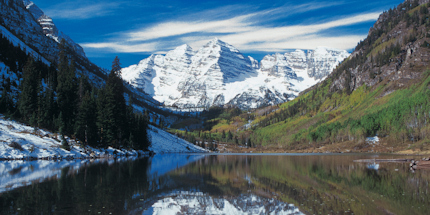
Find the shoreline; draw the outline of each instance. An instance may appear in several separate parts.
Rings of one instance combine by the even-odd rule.
[[[412,144],[393,143],[389,144],[384,138],[380,138],[380,142],[374,142],[366,141],[362,142],[346,141],[338,143],[329,144],[313,146],[309,146],[305,149],[303,146],[298,145],[296,149],[291,149],[291,146],[280,145],[258,146],[253,148],[234,144],[230,143],[222,143],[218,145],[222,147],[218,147],[220,153],[319,153],[323,154],[332,153],[334,154],[339,153],[374,153],[385,154],[408,155],[430,155],[430,149],[421,149],[417,147],[412,147]],[[405,145],[410,147],[405,147]],[[297,148],[302,147],[304,148]]]
[[[60,156],[40,157],[36,157],[32,156],[26,157],[17,158],[9,157],[2,157],[0,158],[0,162],[3,161],[34,161],[38,160],[53,161],[60,161],[65,160],[69,161],[76,160],[109,160],[113,159],[132,158],[137,158],[149,156],[150,157],[154,155],[155,155],[155,153],[151,151],[152,152],[139,153],[139,151],[137,155],[133,154],[117,155],[112,155],[92,156],[88,156],[78,157],[68,156],[62,157],[64,156]]]

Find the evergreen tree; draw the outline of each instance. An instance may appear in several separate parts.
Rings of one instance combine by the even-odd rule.
[[[44,93],[43,91],[39,97],[40,105],[41,108],[39,113],[38,124],[41,128],[42,127],[50,129],[54,129],[54,121],[56,113],[56,105],[54,99],[54,91],[49,88],[48,87]]]
[[[78,109],[78,113],[76,119],[75,135],[78,139],[91,146],[97,146],[97,141],[98,137],[97,132],[97,123],[96,125],[97,117],[97,111],[96,107],[97,107],[95,99],[94,94],[90,94],[90,91],[86,91],[82,98]]]
[[[76,111],[77,96],[76,94],[77,90],[76,77],[76,71],[73,60],[69,65],[69,61],[66,53],[65,42],[63,38],[60,45],[60,55],[58,72],[57,79],[57,102],[59,111],[63,113],[60,119],[64,124],[64,132],[69,134],[73,133],[75,115]]]
[[[233,136],[231,132],[232,131],[228,131],[227,138],[227,140],[232,140]]]
[[[23,118],[23,120],[29,122],[33,117],[33,112],[37,111],[38,97],[37,93],[38,87],[38,72],[36,71],[33,59],[30,57],[27,62],[23,70],[23,78],[20,85],[21,91],[19,98],[19,103],[18,107],[21,114]]]
[[[112,69],[109,75],[104,92],[104,97],[105,103],[102,110],[104,115],[103,120],[104,128],[103,132],[104,142],[110,145],[118,147],[122,144],[121,142],[126,136],[126,130],[127,125],[126,120],[126,105],[125,101],[124,96],[123,82],[120,76],[121,72],[121,69],[118,56],[116,57],[112,64]]]
[[[108,116],[105,110],[106,110],[106,102],[105,89],[100,89],[97,94],[98,96],[96,101],[97,105],[97,126],[98,130],[99,142],[102,146],[106,147],[108,142],[108,139],[106,134],[106,130],[108,130],[109,122]]]
[[[10,93],[11,92],[10,85],[10,79],[8,78],[5,79],[3,75],[2,81],[3,80],[2,88],[2,92],[0,100],[0,113],[4,113],[4,114],[8,115],[12,113],[14,109],[14,105],[12,97]]]

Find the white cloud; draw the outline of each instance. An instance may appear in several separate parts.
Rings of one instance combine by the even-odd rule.
[[[234,17],[226,18],[218,17],[214,20],[208,20],[209,17],[205,17],[203,12],[199,12],[194,19],[199,21],[168,21],[159,23],[150,27],[145,28],[130,32],[123,33],[120,37],[114,39],[124,41],[120,44],[116,43],[99,43],[83,44],[84,47],[99,48],[107,48],[120,52],[159,52],[163,53],[185,43],[187,43],[195,49],[200,47],[214,37],[218,37],[222,40],[235,46],[240,50],[250,52],[255,51],[280,52],[287,49],[313,49],[318,46],[327,46],[342,49],[349,49],[354,48],[357,43],[367,35],[339,35],[333,36],[320,34],[326,30],[344,26],[348,26],[365,22],[376,20],[380,13],[367,13],[344,17],[339,17],[326,20],[321,20],[317,23],[313,24],[302,24],[278,26],[274,27],[263,24],[260,20],[274,19],[275,15],[285,13],[286,7],[252,13],[242,14]],[[300,13],[325,7],[333,6],[333,4],[325,5],[308,5],[308,8],[303,5],[295,6],[296,10],[290,13]],[[212,15],[217,9],[209,11]],[[225,8],[222,10],[231,10]]]
[[[255,27],[251,27],[252,23],[245,21],[250,17],[254,15],[252,14],[248,15],[245,15],[223,20],[216,21],[212,21],[188,22],[171,22],[161,23],[153,27],[144,29],[136,32],[132,32],[127,35],[129,41],[142,41],[165,37],[175,36],[180,35],[199,32],[218,33],[246,32],[251,30]]]
[[[113,14],[115,8],[121,4],[119,3],[100,3],[88,5],[83,4],[79,2],[68,2],[56,5],[46,10],[46,14],[51,17],[57,19],[87,19],[97,17],[107,16],[108,15]]]
[[[287,40],[275,42],[266,42],[260,43],[256,45],[245,45],[241,46],[240,50],[255,50],[269,52],[281,52],[287,49],[314,49],[319,46],[324,46],[334,48],[347,50],[355,47],[359,41],[366,37],[366,35],[337,36],[330,37],[326,37],[317,35],[313,35],[309,36],[299,37],[298,38]]]
[[[151,43],[147,43],[131,45],[127,44],[122,44],[111,42],[107,43],[85,43],[79,44],[85,48],[102,49],[110,49],[118,52],[127,53],[136,53],[149,52],[153,52],[157,51],[157,46],[158,48],[159,43],[155,42]]]
[[[261,42],[265,42],[269,41],[274,42],[279,41],[281,46],[283,41],[297,38],[301,38],[310,34],[315,34],[321,31],[333,28],[338,27],[346,26],[363,22],[367,21],[376,20],[380,13],[368,13],[340,19],[312,25],[297,25],[291,26],[270,28],[264,27],[256,28],[253,30],[241,33],[233,33],[229,35],[219,37],[222,39],[238,46],[247,44],[252,43]]]

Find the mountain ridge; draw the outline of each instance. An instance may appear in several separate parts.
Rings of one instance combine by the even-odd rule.
[[[245,57],[237,48],[215,37],[196,51],[186,44],[179,46],[163,55],[152,55],[136,64],[122,69],[122,78],[134,87],[142,89],[156,100],[166,105],[184,109],[191,108],[207,108],[214,106],[231,105],[246,109],[281,103],[295,98],[299,92],[325,78],[334,68],[338,64],[349,55],[347,51],[324,47],[318,47],[314,50],[297,50],[291,53],[267,55],[260,62],[249,56]]]

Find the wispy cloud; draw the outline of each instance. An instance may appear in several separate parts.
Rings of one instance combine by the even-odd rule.
[[[128,53],[148,52],[152,52],[157,50],[158,43],[157,42],[149,43],[133,44],[135,45],[124,44],[112,42],[108,43],[86,43],[80,44],[84,47],[87,48],[100,49],[113,50],[117,52]]]
[[[143,41],[160,38],[181,35],[192,33],[221,33],[246,32],[254,29],[256,27],[252,27],[252,23],[246,21],[249,17],[254,16],[251,14],[249,15],[238,16],[230,19],[215,21],[208,21],[186,22],[169,22],[161,23],[153,27],[141,30],[142,31],[132,32],[126,35],[129,41]]]
[[[96,17],[101,17],[113,14],[115,9],[121,4],[117,2],[113,3],[104,2],[88,4],[87,2],[77,1],[67,2],[55,5],[52,7],[48,8],[45,12],[47,15],[56,19],[76,19],[80,20],[84,19],[88,19]]]
[[[243,13],[232,17],[226,17],[223,15],[215,16],[205,16],[204,12],[195,13],[193,21],[189,21],[182,19],[177,19],[181,21],[167,21],[158,23],[148,27],[129,32],[122,33],[119,38],[112,38],[112,40],[123,41],[122,44],[114,43],[101,43],[81,44],[85,47],[110,49],[119,52],[146,52],[165,51],[171,49],[175,46],[186,43],[195,48],[199,47],[215,36],[235,46],[243,51],[266,51],[270,52],[296,48],[305,49],[312,49],[318,46],[329,46],[335,48],[346,49],[350,49],[354,47],[360,39],[364,39],[365,35],[332,35],[327,36],[322,34],[325,30],[377,20],[380,12],[373,12],[333,18],[322,20],[313,24],[308,23],[291,25],[282,25],[272,26],[262,22],[272,19],[289,16],[295,13],[303,13],[340,4],[342,3],[328,3],[319,5],[313,4],[299,5],[288,7],[283,7],[255,12],[251,11],[247,13]],[[232,14],[228,12],[232,8],[219,8],[208,11],[207,14]],[[285,13],[290,9],[295,8],[291,13]],[[192,17],[191,14],[186,17]],[[219,9],[219,13],[215,12]]]
[[[335,20],[324,22],[318,24],[308,25],[299,25],[279,27],[270,28],[266,27],[258,27],[251,31],[237,33],[233,33],[225,36],[221,36],[221,39],[237,45],[238,46],[252,43],[261,42],[280,42],[280,44],[284,44],[282,42],[297,38],[306,38],[303,36],[307,36],[311,34],[316,34],[321,31],[333,28],[351,25],[360,23],[368,21],[376,20],[380,13],[367,13]]]

